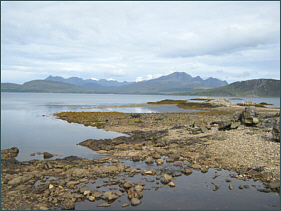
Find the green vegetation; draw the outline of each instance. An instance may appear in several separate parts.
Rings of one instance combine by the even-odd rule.
[[[9,83],[1,83],[1,92],[38,92],[57,93],[93,93],[93,91],[79,86],[64,83],[60,82],[44,80],[32,80],[34,81],[27,82],[22,85],[15,84]]]
[[[256,80],[251,80],[239,82],[236,82],[229,85],[212,89],[196,91],[188,92],[183,92],[177,93],[177,95],[204,96],[221,96],[230,97],[228,96],[241,97],[280,97],[280,80],[268,79],[254,79]]]

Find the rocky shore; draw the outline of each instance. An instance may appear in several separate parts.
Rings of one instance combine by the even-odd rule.
[[[1,152],[1,209],[37,209],[41,210],[50,209],[75,209],[75,202],[86,200],[97,203],[97,207],[107,207],[124,194],[128,197],[128,203],[124,203],[122,207],[139,205],[144,195],[144,190],[149,189],[143,181],[132,182],[130,178],[136,175],[150,176],[156,183],[154,188],[158,189],[166,185],[172,187],[176,186],[174,182],[178,176],[189,176],[194,171],[208,172],[210,168],[230,170],[237,173],[230,176],[243,182],[252,179],[263,181],[264,187],[256,190],[264,192],[280,192],[280,109],[274,109],[258,106],[245,104],[241,105],[225,104],[218,102],[212,106],[196,102],[175,102],[180,107],[188,109],[203,109],[208,112],[186,113],[140,113],[98,112],[63,112],[55,114],[58,118],[68,121],[101,128],[107,130],[125,133],[130,136],[124,136],[113,139],[98,140],[90,139],[84,141],[79,144],[106,156],[101,159],[90,160],[73,156],[51,160],[34,160],[23,162],[19,162],[13,157],[19,150],[14,147]],[[144,169],[138,168],[134,169],[122,163],[122,160],[130,160],[134,162],[144,162],[148,165],[156,164],[158,168]],[[99,184],[93,190],[86,185],[96,183],[99,178],[103,178],[103,184]],[[108,191],[102,192],[97,189],[104,186],[111,187]],[[171,168],[161,168],[162,164],[170,164]],[[235,188],[230,182],[229,189]],[[246,185],[238,188],[247,189]],[[214,192],[220,187],[215,186]],[[145,182],[150,182],[147,177]]]

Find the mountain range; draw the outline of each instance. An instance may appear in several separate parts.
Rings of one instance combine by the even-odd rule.
[[[183,72],[174,72],[174,73],[154,79],[138,82],[121,82],[110,80],[101,79],[101,80],[86,79],[86,80],[76,77],[65,79],[59,76],[50,76],[43,80],[34,80],[27,82],[22,85],[11,83],[1,83],[1,92],[40,92],[63,93],[100,93],[104,94],[108,93],[117,94],[169,94],[186,95],[209,96],[215,96],[260,97],[280,97],[280,80],[268,79],[256,79],[252,80],[235,82],[230,84],[224,81],[211,77],[205,80],[198,76],[197,77],[193,77]]]
[[[225,81],[222,81],[218,79],[211,77],[205,80],[198,76],[194,77],[184,72],[174,72],[174,73],[154,79],[138,82],[126,82],[128,81],[121,82],[110,80],[100,79],[102,80],[94,80],[90,79],[84,80],[81,78],[76,77],[72,77],[67,79],[57,76],[54,77],[52,76],[47,77],[45,80],[49,80],[71,84],[83,87],[91,90],[97,93],[115,93],[122,94],[120,93],[133,94],[170,94],[175,92],[184,91],[192,91],[206,89],[223,86],[229,84]]]

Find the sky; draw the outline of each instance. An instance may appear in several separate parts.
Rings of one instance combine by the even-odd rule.
[[[193,77],[199,76],[204,79],[211,77],[225,80],[229,83],[253,79],[263,78],[280,79],[280,1],[217,1],[211,2],[191,1],[122,1],[118,2],[96,1],[14,1],[1,1],[1,82],[7,82],[20,84],[35,79],[44,79],[49,76],[78,77],[85,79],[108,79],[122,81],[139,81],[152,79],[175,72],[185,72]]]

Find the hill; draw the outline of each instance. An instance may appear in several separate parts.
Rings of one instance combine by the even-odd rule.
[[[280,97],[280,80],[268,79],[253,79],[255,80],[251,80],[235,82],[226,86],[216,88],[207,90],[194,91],[190,92],[180,92],[176,94],[180,95],[189,95],[194,96],[192,95],[203,96],[221,96],[250,97]]]
[[[55,81],[39,80],[35,80],[24,83],[23,85],[14,84],[10,83],[1,83],[1,92],[41,92],[60,93],[93,93],[93,91],[82,87],[70,84]]]

